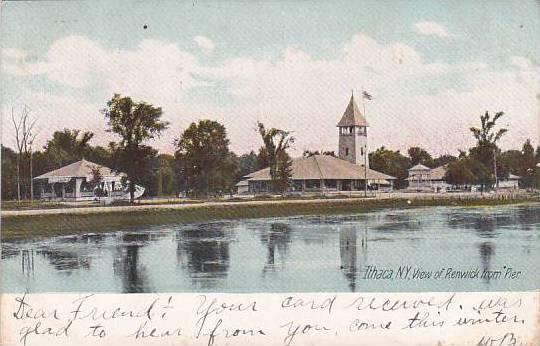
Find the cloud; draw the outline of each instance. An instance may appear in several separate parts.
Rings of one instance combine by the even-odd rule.
[[[422,35],[431,35],[441,37],[450,37],[450,35],[447,31],[447,30],[444,26],[440,24],[435,22],[426,21],[424,22],[418,22],[414,24],[414,29],[417,34]]]
[[[539,71],[532,69],[493,69],[484,63],[473,61],[450,64],[442,62],[426,62],[421,53],[403,42],[381,43],[362,32],[351,37],[331,59],[317,58],[292,45],[273,58],[234,57],[212,65],[205,64],[194,55],[179,48],[176,44],[160,40],[142,40],[134,49],[124,50],[107,49],[95,41],[81,36],[69,36],[55,41],[43,57],[32,63],[23,62],[19,67],[31,76],[42,75],[65,88],[78,91],[78,97],[59,96],[50,91],[38,96],[30,94],[26,99],[33,109],[43,109],[43,116],[56,126],[88,127],[100,134],[95,140],[105,143],[110,139],[106,133],[101,134],[106,123],[99,111],[114,91],[161,106],[171,127],[162,138],[153,144],[162,150],[172,152],[172,142],[190,122],[206,117],[225,123],[233,150],[239,153],[256,149],[262,144],[254,128],[257,119],[270,126],[292,130],[296,139],[294,155],[300,154],[304,149],[335,150],[337,145],[337,131],[335,127],[347,104],[352,89],[369,91],[376,98],[365,105],[370,125],[370,148],[384,146],[402,150],[417,144],[434,153],[457,153],[457,149],[466,148],[473,140],[467,128],[477,124],[479,116],[487,110],[505,112],[504,122],[509,124],[510,133],[502,141],[506,147],[519,147],[526,138],[538,139],[537,129],[528,125],[536,121]],[[509,63],[526,66],[524,59],[509,58]],[[77,122],[77,117],[84,117],[85,124]],[[100,96],[84,98],[86,93]]]
[[[521,69],[528,69],[532,67],[532,63],[530,59],[524,57],[516,56],[512,56],[510,60],[512,65],[517,67]]]
[[[207,37],[203,36],[195,36],[193,40],[198,46],[200,48],[206,53],[210,53],[215,49],[215,45],[212,40]]]

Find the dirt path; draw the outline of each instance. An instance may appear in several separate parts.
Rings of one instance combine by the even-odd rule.
[[[1,217],[33,215],[79,214],[110,213],[140,210],[179,209],[196,209],[198,208],[236,206],[242,205],[247,207],[252,206],[284,204],[317,204],[358,201],[359,204],[366,200],[405,199],[413,201],[420,199],[452,199],[461,200],[465,199],[470,200],[483,198],[488,199],[512,199],[518,197],[523,197],[527,194],[519,193],[508,194],[508,193],[491,194],[467,193],[454,193],[450,194],[432,193],[400,193],[383,193],[379,194],[375,197],[370,197],[366,199],[360,198],[338,198],[316,199],[294,199],[260,200],[256,201],[250,200],[229,202],[225,201],[221,202],[215,202],[167,204],[143,204],[128,206],[100,206],[69,208],[47,209],[21,210],[13,210],[1,211]]]

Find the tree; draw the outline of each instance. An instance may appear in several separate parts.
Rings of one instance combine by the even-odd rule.
[[[471,167],[472,162],[470,158],[465,157],[449,163],[446,171],[444,179],[450,184],[455,185],[460,185],[475,184],[477,179]]]
[[[433,168],[441,166],[446,165],[451,162],[456,161],[457,159],[455,156],[447,154],[445,154],[433,159]]]
[[[51,139],[46,142],[45,151],[54,165],[54,168],[58,168],[77,161],[89,154],[91,148],[89,143],[94,136],[92,132],[88,131],[82,132],[77,129],[68,129],[66,128],[61,131],[55,131]]]
[[[419,147],[411,147],[408,149],[408,153],[411,163],[411,165],[414,166],[418,164],[421,164],[431,168],[433,168],[433,159],[431,155],[425,150]]]
[[[379,171],[397,178],[394,187],[398,189],[403,188],[407,186],[408,168],[411,167],[410,159],[399,152],[401,151],[394,151],[387,149],[384,146],[369,154],[370,168]]]
[[[287,155],[286,151],[294,141],[294,137],[290,136],[290,132],[275,128],[266,129],[262,123],[258,122],[258,131],[263,141],[264,145],[259,151],[260,162],[265,162],[269,166],[272,188],[275,191],[284,192],[292,175],[292,169],[289,169],[292,164],[292,159]],[[284,183],[286,179],[287,184]]]
[[[164,154],[160,154],[158,157],[158,167],[156,176],[157,182],[156,195],[174,195],[178,192],[177,189],[177,177],[175,171],[176,164],[174,155]]]
[[[202,195],[209,197],[211,193],[219,193],[232,188],[234,180],[234,174],[236,170],[235,161],[233,155],[229,150],[229,141],[227,137],[225,126],[215,121],[209,120],[201,120],[197,123],[192,123],[175,142],[177,149],[175,155],[177,163],[177,175],[180,181],[181,188],[189,194],[192,194],[197,196]]]
[[[523,145],[520,153],[522,157],[518,166],[517,175],[521,176],[522,178],[523,187],[529,188],[534,185],[534,177],[536,160],[535,159],[535,152],[533,146],[528,138]]]
[[[497,112],[492,118],[487,110],[485,114],[480,117],[481,125],[479,128],[475,127],[471,127],[470,130],[477,141],[476,146],[470,149],[470,157],[485,166],[481,169],[478,169],[479,172],[494,171],[495,165],[497,171],[497,176],[503,177],[508,175],[508,171],[506,171],[500,161],[496,165],[494,161],[500,150],[497,146],[497,143],[508,130],[504,128],[501,128],[495,131],[495,128],[497,120],[504,115],[504,112]],[[494,174],[490,174],[478,173],[482,175],[478,177],[483,191],[484,186],[492,183]]]
[[[1,145],[1,175],[0,173],[1,181],[1,196],[2,200],[5,200],[17,198],[17,165],[18,155],[10,148]]]
[[[28,156],[32,149],[32,144],[37,134],[33,132],[37,119],[30,119],[30,111],[26,104],[24,105],[17,119],[16,118],[14,108],[11,109],[11,118],[14,126],[15,134],[15,142],[17,150],[16,178],[17,190],[17,199],[21,201],[21,166],[23,162],[23,158]]]
[[[247,175],[255,171],[259,168],[257,155],[254,151],[250,151],[249,153],[241,155],[242,156],[238,157],[237,164],[238,169],[236,175],[235,181],[240,180]]]
[[[334,151],[318,151],[320,150],[313,151],[309,150],[305,150],[303,153],[303,157],[310,157],[316,155],[326,155],[335,157],[336,156]]]
[[[135,102],[129,97],[123,97],[118,94],[114,94],[111,100],[107,101],[107,107],[103,111],[108,123],[109,129],[106,131],[115,133],[121,137],[118,149],[117,156],[120,167],[127,175],[129,182],[130,201],[133,203],[134,199],[135,185],[140,182],[141,175],[141,167],[147,165],[147,160],[150,156],[154,156],[157,152],[151,148],[143,145],[144,142],[159,136],[168,127],[169,123],[161,120],[162,112],[161,107],[154,107],[153,105],[143,102]]]

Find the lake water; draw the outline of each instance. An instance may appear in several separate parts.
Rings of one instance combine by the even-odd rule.
[[[540,288],[540,204],[474,208],[444,207],[397,210],[382,210],[366,214],[333,216],[306,216],[175,225],[127,230],[108,233],[66,236],[44,239],[2,243],[1,279],[0,288],[1,292],[194,292],[291,292],[328,291],[468,291],[531,290]],[[462,271],[490,271],[493,276],[464,279],[445,277],[449,267]],[[402,273],[408,264],[414,269],[432,272],[431,278],[419,279],[397,276],[398,268],[402,265]],[[367,266],[374,266],[386,276],[392,270],[392,279],[365,278]],[[516,271],[514,278],[504,278],[509,267]],[[434,275],[443,268],[443,275],[435,280]]]

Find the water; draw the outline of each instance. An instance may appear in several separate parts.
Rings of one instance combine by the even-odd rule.
[[[180,225],[96,234],[77,235],[2,243],[1,292],[193,292],[228,292],[389,291],[468,291],[531,290],[540,288],[540,204],[529,205],[477,208],[443,207],[400,210],[383,210],[362,215],[310,216],[232,221]],[[490,270],[495,271],[509,266],[522,273],[515,279],[471,279],[449,280],[437,279],[412,280],[404,279],[384,280],[364,279],[365,270],[368,265],[395,270],[404,264],[434,272],[442,268]]]

